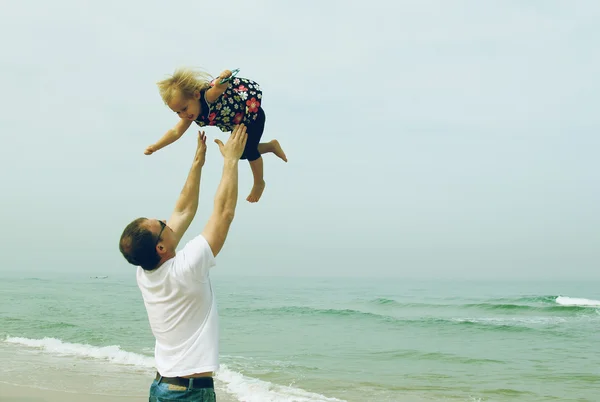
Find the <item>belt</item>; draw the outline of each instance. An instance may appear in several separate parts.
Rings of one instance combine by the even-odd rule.
[[[155,377],[155,381],[181,386],[192,389],[210,388],[214,388],[214,382],[212,377],[198,377],[194,378],[172,377],[162,377],[158,372]]]

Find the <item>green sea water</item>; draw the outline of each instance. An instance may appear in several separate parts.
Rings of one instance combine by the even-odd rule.
[[[230,400],[259,401],[600,401],[600,286],[590,282],[492,282],[410,281],[386,278],[339,279],[331,278],[266,278],[213,276],[221,320],[221,349],[223,369],[218,373],[218,391]],[[0,356],[14,356],[3,360],[3,370],[14,378],[29,365],[63,365],[73,372],[92,363],[113,374],[121,372],[145,380],[151,376],[153,343],[142,301],[132,273],[118,277],[5,275],[0,280]],[[131,394],[132,385],[122,389],[107,376],[93,384],[96,392]],[[147,383],[135,382],[143,395]]]

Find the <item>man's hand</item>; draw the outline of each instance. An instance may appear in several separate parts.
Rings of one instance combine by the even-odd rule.
[[[246,126],[243,124],[236,125],[225,145],[220,140],[216,139],[214,141],[219,147],[221,153],[225,159],[234,160],[239,160],[243,153],[247,140]]]
[[[145,155],[150,155],[155,152],[157,151],[155,145],[151,145],[147,147],[144,152]]]
[[[195,162],[199,164],[199,166],[203,166],[205,162],[206,150],[207,149],[206,144],[206,136],[204,131],[199,131],[198,134],[198,141],[197,148],[195,156]]]

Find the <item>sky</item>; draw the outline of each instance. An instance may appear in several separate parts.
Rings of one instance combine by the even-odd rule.
[[[118,252],[118,239],[126,224],[138,216],[169,218],[193,159],[198,128],[193,125],[179,141],[148,157],[142,153],[178,120],[161,101],[155,83],[182,66],[196,66],[216,76],[224,69],[240,68],[239,75],[261,83],[267,120],[263,140],[279,139],[290,161],[286,164],[271,155],[264,156],[266,189],[258,205],[244,201],[253,181],[248,164],[241,161],[238,210],[226,244],[219,257],[215,275],[364,277],[394,277],[400,279],[473,279],[600,280],[600,157],[599,71],[600,3],[593,1],[491,1],[399,0],[286,2],[273,0],[201,2],[56,0],[51,2],[4,1],[0,15],[0,83],[3,95],[0,99],[0,205],[2,257],[0,272],[88,273],[92,275],[132,275],[134,270]],[[228,135],[213,127],[206,129],[209,145],[202,179],[199,211],[182,244],[201,232],[211,212],[223,162],[213,139],[226,140]]]

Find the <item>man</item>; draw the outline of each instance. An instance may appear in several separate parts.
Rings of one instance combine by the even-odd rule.
[[[195,216],[198,206],[201,170],[205,160],[206,148],[206,138],[203,132],[199,134],[197,148],[192,166],[173,213],[167,222],[155,219],[139,218],[130,223],[124,230],[119,243],[119,249],[128,262],[137,266],[137,282],[143,297],[150,325],[155,338],[155,357],[157,374],[150,388],[150,401],[170,400],[187,401],[216,401],[212,375],[219,367],[219,339],[217,306],[209,277],[209,269],[215,265],[215,258],[223,246],[233,219],[238,197],[238,162],[243,152],[247,138],[245,125],[241,125],[235,128],[225,145],[220,140],[216,140],[224,159],[224,166],[221,180],[215,196],[213,211],[202,233],[191,240],[181,250],[176,252],[177,246]]]

